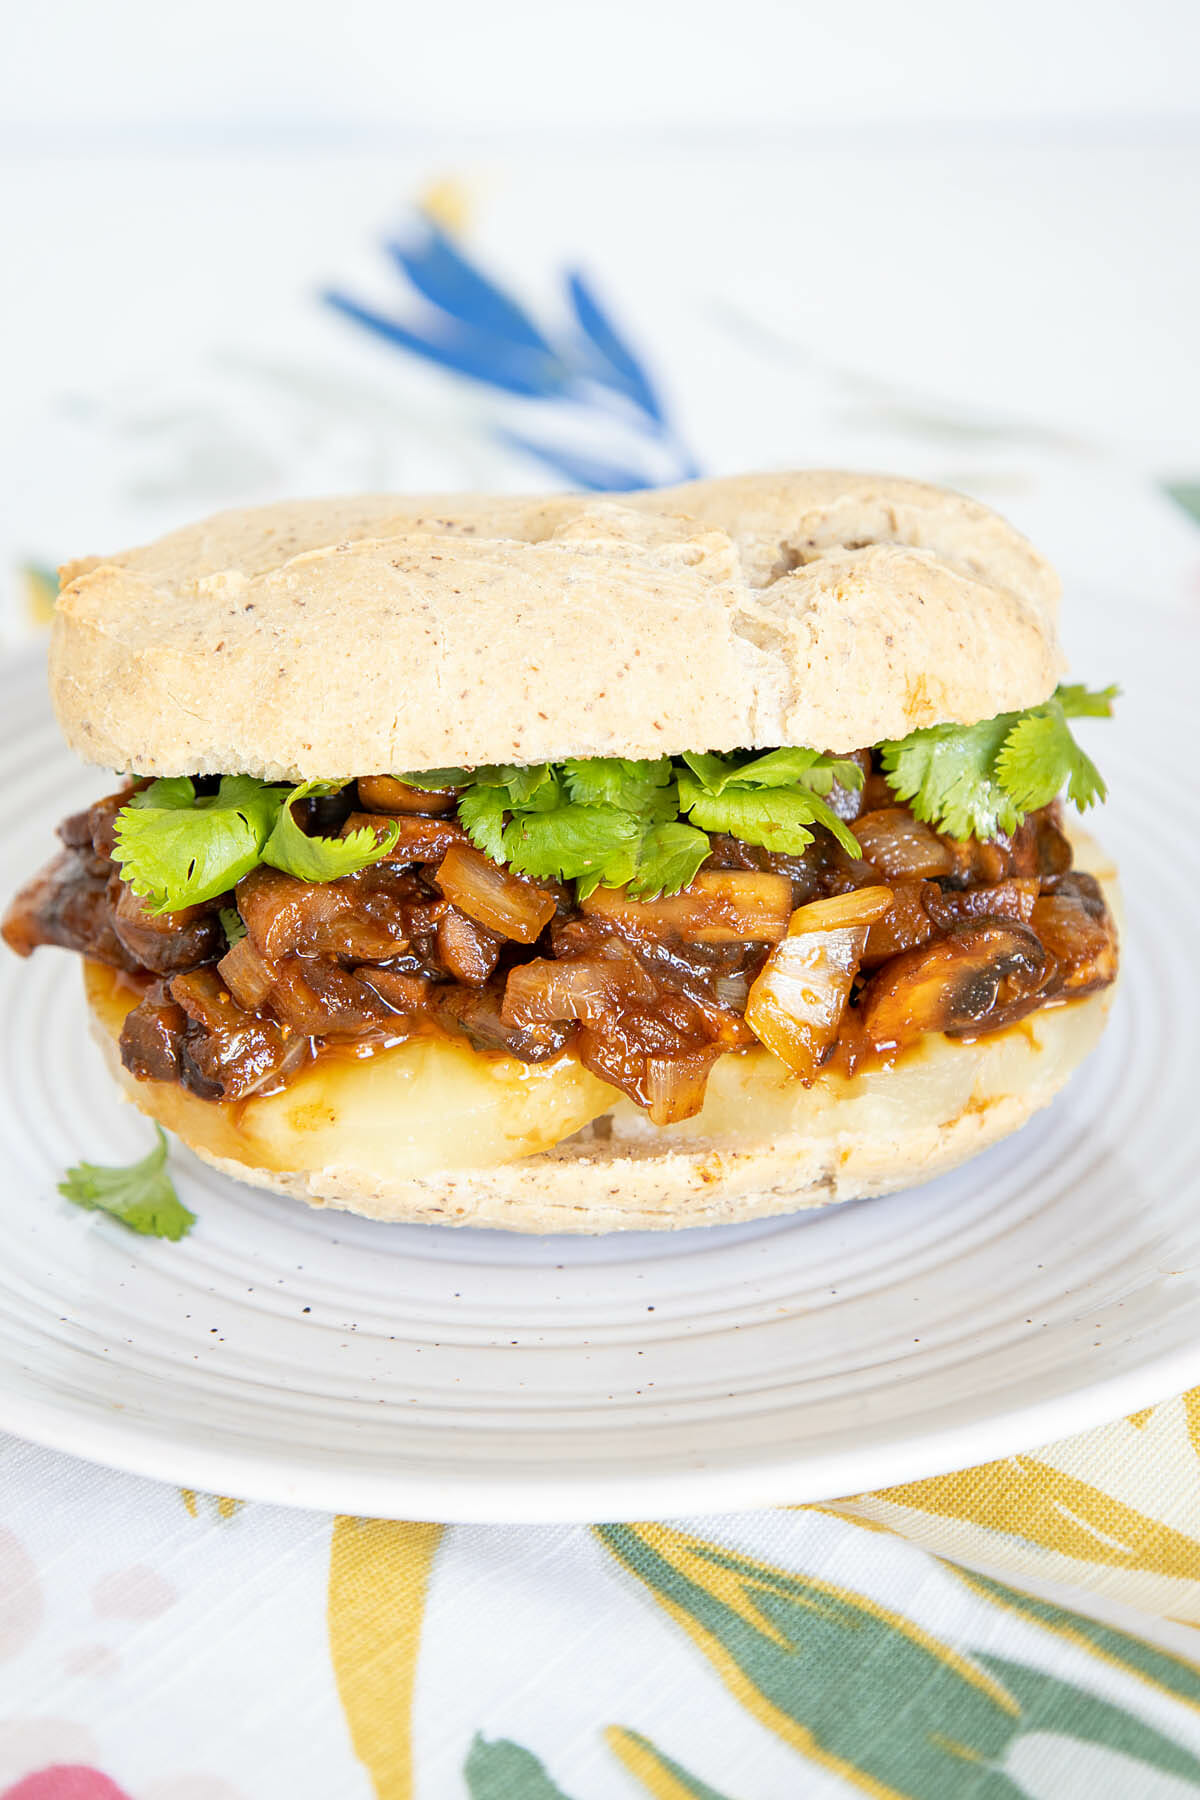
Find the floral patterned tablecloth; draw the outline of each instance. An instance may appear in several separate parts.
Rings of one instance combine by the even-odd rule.
[[[0,1800],[634,1800],[774,1800],[859,1794],[926,1800],[1162,1800],[1200,1790],[1200,1390],[1065,1442],[965,1472],[791,1510],[592,1527],[453,1526],[318,1515],[162,1486],[0,1439]],[[232,500],[328,486],[631,485],[729,465],[711,449],[723,416],[735,459],[889,465],[978,491],[1067,558],[1077,589],[1140,580],[1167,625],[1193,613],[1200,579],[1200,488],[1179,473],[1132,469],[1117,452],[947,407],[816,362],[772,320],[698,303],[648,350],[620,324],[594,276],[568,267],[539,311],[465,249],[463,191],[444,183],[428,191],[395,243],[313,298],[304,344],[243,346],[162,372],[152,396],[120,386],[61,403],[27,454],[65,456],[88,527],[120,540]],[[35,527],[4,553],[20,569],[6,623],[10,640],[36,629],[54,596],[53,561],[78,547]],[[686,437],[664,397],[704,378],[727,397]],[[1124,533],[1098,544],[1093,522],[1119,497]]]

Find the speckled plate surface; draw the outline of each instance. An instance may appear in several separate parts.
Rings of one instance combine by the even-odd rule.
[[[1186,669],[1138,682],[1133,644],[1114,647],[1130,694],[1100,743],[1114,798],[1097,828],[1123,866],[1128,912],[1125,974],[1105,1043],[1047,1114],[961,1171],[896,1197],[754,1226],[580,1241],[386,1225],[316,1212],[223,1179],[175,1150],[176,1184],[200,1222],[181,1245],[141,1240],[100,1215],[77,1212],[54,1192],[63,1167],[78,1158],[123,1162],[148,1146],[148,1123],[117,1100],[85,1028],[78,960],[60,952],[0,958],[0,1426],[79,1455],[209,1491],[381,1516],[503,1520],[633,1518],[829,1497],[970,1464],[1067,1434],[1200,1381],[1200,1123],[1194,934],[1199,802],[1190,775]],[[50,852],[56,819],[105,788],[58,745],[38,659],[26,659],[0,673],[0,775],[8,802],[0,826],[0,886],[5,896]],[[1136,749],[1152,734],[1165,778],[1148,809],[1139,794]]]

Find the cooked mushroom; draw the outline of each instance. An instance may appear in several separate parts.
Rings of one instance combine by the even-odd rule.
[[[992,918],[956,925],[946,937],[893,959],[866,986],[859,1008],[865,1039],[877,1050],[902,1047],[926,1031],[960,1034],[988,1030],[990,1016],[1040,992],[1054,966],[1034,931],[1018,921]]]

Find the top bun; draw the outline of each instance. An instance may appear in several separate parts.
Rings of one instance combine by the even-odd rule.
[[[66,565],[51,644],[51,693],[68,744],[90,762],[151,775],[246,773],[274,780],[326,779],[454,765],[798,745],[848,752],[938,721],[968,723],[1045,700],[1059,675],[1056,575],[1025,539],[983,505],[931,486],[888,477],[802,472],[748,475],[614,497],[374,496],[301,501],[223,513],[136,550]]]

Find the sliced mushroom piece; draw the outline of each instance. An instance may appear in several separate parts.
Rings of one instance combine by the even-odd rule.
[[[1023,877],[962,889],[939,890],[935,885],[925,899],[926,909],[938,926],[946,930],[961,922],[982,918],[1013,918],[1029,925],[1039,893],[1039,880],[1035,877]]]
[[[604,918],[617,930],[636,940],[651,938],[688,943],[777,942],[786,936],[792,908],[791,882],[783,874],[703,869],[688,887],[678,893],[650,901],[629,900],[624,889],[598,888],[581,903],[585,916]]]
[[[983,919],[956,925],[945,938],[899,956],[883,967],[866,985],[859,1006],[863,1035],[876,1051],[902,1048],[927,1031],[969,1035],[987,1030],[1011,1018],[1010,1008],[1016,1003],[1035,1000],[1053,974],[1053,962],[1034,931],[1017,920]]]
[[[458,791],[454,789],[432,791],[414,788],[389,775],[358,778],[357,787],[360,805],[365,811],[393,815],[415,814],[422,815],[434,815],[451,811],[457,802]]]

